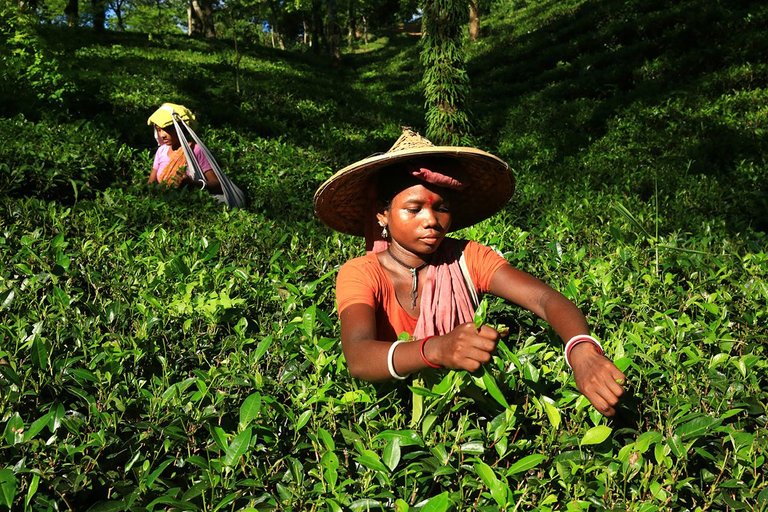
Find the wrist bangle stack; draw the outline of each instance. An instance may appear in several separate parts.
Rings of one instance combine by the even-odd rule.
[[[433,336],[427,336],[421,341],[420,346],[420,354],[423,361],[428,367],[438,369],[442,367],[428,360],[425,354],[425,343]]]
[[[566,362],[571,369],[572,367],[570,360],[570,353],[575,346],[582,343],[589,343],[593,345],[598,350],[601,355],[605,355],[603,349],[600,343],[593,337],[589,335],[584,334],[574,336],[566,343],[565,348],[565,358]]]
[[[394,364],[394,353],[396,346],[404,342],[403,340],[398,340],[390,345],[387,357],[387,362],[388,370],[391,376],[395,379],[400,380],[404,380],[408,376],[402,376],[395,371]]]

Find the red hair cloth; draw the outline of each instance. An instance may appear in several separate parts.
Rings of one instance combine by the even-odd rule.
[[[410,170],[410,174],[416,178],[427,183],[454,190],[463,190],[467,185],[458,179],[448,175],[422,167]]]

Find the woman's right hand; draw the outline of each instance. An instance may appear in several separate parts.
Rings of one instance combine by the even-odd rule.
[[[478,370],[482,365],[490,361],[500,336],[496,330],[487,325],[483,325],[479,331],[471,321],[458,326],[446,335],[431,337],[424,346],[424,354],[429,361],[448,369],[474,371]]]

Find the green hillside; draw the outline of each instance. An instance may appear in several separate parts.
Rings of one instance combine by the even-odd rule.
[[[498,215],[459,234],[498,248],[512,264],[547,281],[579,305],[607,353],[629,377],[628,393],[616,417],[606,420],[578,393],[555,332],[536,317],[500,301],[490,302],[489,321],[512,327],[488,369],[508,406],[478,388],[489,384],[453,371],[434,387],[375,386],[349,377],[341,351],[333,287],[339,264],[365,251],[361,240],[330,231],[312,215],[312,193],[323,180],[352,161],[388,149],[404,125],[425,131],[418,38],[397,32],[378,34],[368,48],[344,55],[340,67],[316,55],[217,41],[35,25],[16,16],[13,5],[0,8],[0,506],[14,510],[768,510],[768,388],[766,355],[768,184],[768,4],[756,1],[566,1],[556,2],[492,2],[479,40],[468,45],[472,121],[478,146],[508,160],[518,183],[513,201]],[[146,118],[164,101],[185,104],[199,116],[200,134],[226,172],[250,198],[247,208],[227,209],[199,190],[166,191],[146,183],[156,145]],[[412,422],[412,397],[423,399],[424,416]]]

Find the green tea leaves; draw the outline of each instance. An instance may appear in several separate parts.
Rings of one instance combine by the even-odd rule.
[[[13,471],[3,467],[0,471],[0,504],[1,504],[9,509],[12,509],[17,490],[17,482]]]
[[[247,428],[235,436],[229,444],[226,450],[223,459],[224,466],[233,466],[238,463],[247,450],[248,450],[252,435],[252,431],[251,427],[247,427]]]
[[[490,491],[492,497],[499,507],[505,507],[507,503],[508,488],[505,482],[498,479],[491,467],[484,463],[480,462],[474,465],[475,470],[483,482]]]
[[[477,329],[512,327],[481,372],[427,371],[402,384],[370,383],[351,374],[342,345],[335,281],[342,264],[365,253],[363,240],[326,228],[313,213],[312,194],[336,169],[390,146],[404,117],[418,125],[423,103],[416,39],[376,27],[393,13],[360,16],[373,5],[350,2],[336,12],[338,27],[351,36],[338,69],[310,51],[291,57],[298,35],[322,28],[283,25],[312,19],[310,3],[278,3],[267,33],[260,29],[269,9],[252,18],[248,2],[220,2],[221,41],[136,31],[136,16],[125,17],[127,31],[94,32],[90,9],[77,31],[49,16],[61,16],[60,3],[42,4],[27,17],[13,1],[0,8],[0,104],[0,389],[0,510],[293,510],[342,511],[565,510],[763,510],[768,502],[766,412],[768,297],[765,31],[766,9],[758,2],[629,2],[488,2],[479,39],[456,50],[471,70],[476,139],[507,161],[519,187],[511,203],[495,215],[452,235],[498,249],[510,264],[546,282],[576,304],[626,379],[616,418],[605,419],[576,388],[552,324],[512,302],[486,295],[472,320]],[[250,197],[247,208],[229,209],[198,189],[168,190],[147,185],[155,144],[145,123],[150,111],[173,96],[199,113],[200,134],[226,172]]]
[[[254,420],[258,417],[261,410],[262,402],[261,394],[257,393],[251,393],[243,402],[240,408],[239,417],[239,428],[242,429],[249,425]]]
[[[579,444],[583,446],[588,445],[594,445],[599,444],[605,441],[612,433],[613,429],[607,426],[603,425],[599,425],[589,429],[584,435]]]
[[[721,423],[719,419],[703,416],[691,420],[682,425],[675,430],[675,435],[679,436],[683,441],[700,437],[708,432]]]
[[[525,456],[511,465],[507,471],[507,474],[511,476],[528,471],[535,468],[545,460],[547,459],[547,456],[540,454],[532,454]]]

